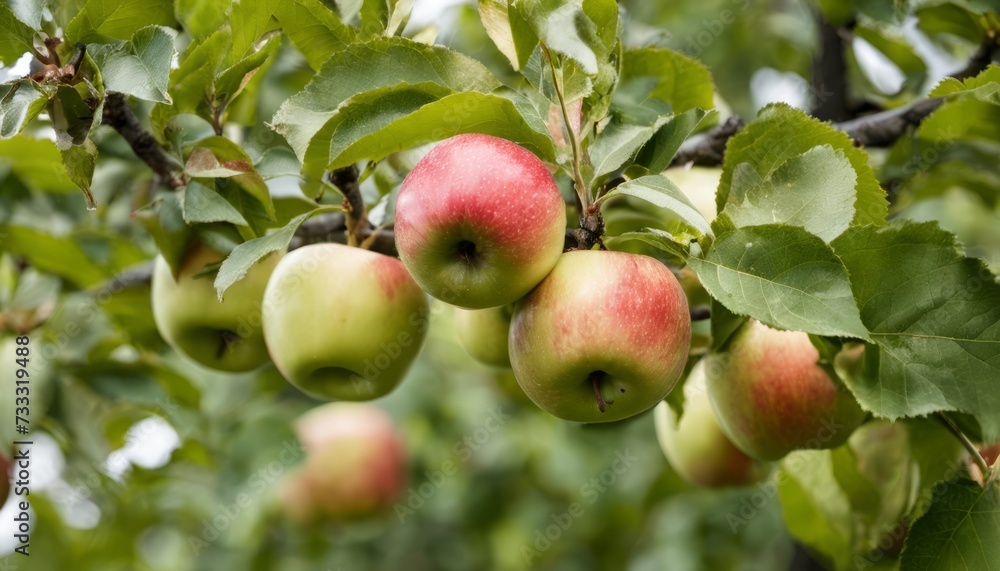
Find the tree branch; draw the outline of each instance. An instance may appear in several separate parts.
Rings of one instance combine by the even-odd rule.
[[[857,145],[871,147],[885,147],[890,145],[902,136],[909,127],[917,125],[930,114],[941,106],[943,100],[939,98],[931,98],[917,101],[909,105],[862,117],[834,125],[837,128],[845,132],[854,140]]]
[[[289,250],[295,249],[309,244],[325,242],[347,244],[347,217],[343,212],[321,214],[310,219],[301,225],[290,243]],[[375,229],[368,224],[358,229],[358,237],[360,241],[371,240],[369,250],[392,256],[399,256],[395,247],[394,231],[390,229]]]
[[[832,123],[833,127],[844,132],[853,139],[856,145],[868,147],[885,147],[890,145],[906,133],[909,127],[916,126],[942,104],[942,100],[938,98],[920,100],[905,106],[839,123]],[[733,115],[727,122],[708,131],[690,138],[681,146],[671,163],[672,166],[690,163],[705,166],[717,166],[722,164],[726,145],[729,139],[738,132],[743,125],[742,120]]]
[[[706,132],[691,137],[682,144],[672,160],[671,165],[680,165],[691,164],[705,166],[714,166],[722,164],[726,146],[729,139],[739,131],[744,125],[742,119],[736,115],[732,115],[724,123],[713,128]]]
[[[961,80],[976,76],[984,70],[992,63],[993,55],[998,47],[998,37],[990,31],[987,35],[980,47],[972,56],[965,67],[950,76],[956,79]]]
[[[846,45],[842,32],[846,31],[832,25],[825,17],[821,9],[816,8],[817,26],[820,38],[820,46],[812,61],[812,94],[814,98],[811,114],[819,119],[827,121],[842,121],[852,117],[848,99],[847,68],[845,58]]]
[[[109,93],[105,100],[102,119],[102,123],[111,127],[121,135],[128,143],[137,157],[149,166],[160,179],[165,186],[174,189],[182,187],[185,183],[182,165],[173,157],[165,152],[150,132],[144,128],[128,105],[124,94],[118,93]]]

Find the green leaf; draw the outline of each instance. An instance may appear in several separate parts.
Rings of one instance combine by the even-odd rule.
[[[362,159],[378,160],[392,153],[465,133],[481,133],[495,136],[515,142],[543,158],[550,158],[553,154],[551,139],[529,127],[510,100],[499,96],[474,92],[452,94],[426,104],[409,114],[394,120],[392,109],[389,117],[365,115],[366,124],[356,125],[342,135],[339,130],[333,133],[327,169],[332,170],[353,164]],[[342,124],[340,117],[350,117],[346,111],[332,120]]]
[[[851,437],[847,444],[832,450],[797,451],[782,459],[778,487],[785,523],[793,536],[819,555],[829,568],[844,571],[866,568],[877,568],[876,563],[892,563],[892,557],[885,542],[899,536],[902,528],[900,521],[910,504],[910,491],[917,475],[912,467],[906,427],[899,423],[871,422],[860,427]]]
[[[657,174],[642,177],[624,183],[616,187],[603,196],[598,202],[602,203],[617,196],[631,196],[641,199],[668,210],[679,216],[683,221],[693,229],[696,238],[705,235],[712,235],[712,229],[708,222],[700,212],[671,180],[665,176]]]
[[[861,318],[876,345],[867,348],[864,374],[846,381],[864,408],[888,419],[926,415],[938,411],[962,411],[975,415],[988,442],[1000,439],[1000,375],[1000,285],[979,260],[964,257],[954,237],[931,223],[918,224],[901,221],[881,230],[873,228],[851,228],[832,245],[849,272]]]
[[[269,235],[253,239],[243,243],[236,247],[225,260],[220,267],[214,283],[220,301],[222,301],[225,291],[234,284],[244,278],[251,267],[260,260],[271,253],[285,250],[301,224],[315,214],[340,209],[332,206],[325,206],[295,217],[281,229]]]
[[[157,249],[171,268],[172,272],[176,276],[192,236],[191,229],[185,224],[179,193],[170,192],[162,195],[152,206],[139,210],[136,214],[137,219],[147,230],[152,237]]]
[[[515,70],[519,70],[524,67],[538,43],[538,38],[512,0],[479,0],[478,4],[481,21],[487,33],[497,47],[507,58]]]
[[[35,29],[20,20],[5,2],[0,7],[0,63],[10,66],[24,54],[33,51],[33,40],[35,33]]]
[[[216,73],[212,96],[212,104],[215,108],[223,111],[227,109],[255,75],[262,69],[281,45],[280,35],[275,33],[264,40],[260,40],[251,47],[243,58]]]
[[[819,238],[798,227],[778,225],[764,225],[741,228],[719,237],[704,256],[691,256],[688,261],[709,293],[737,315],[747,315],[773,327],[822,335],[868,339],[868,333],[861,321],[850,287],[847,270],[828,245]]]
[[[319,0],[287,0],[279,3],[274,14],[285,33],[293,44],[306,59],[312,68],[317,70],[335,53],[343,50],[357,39],[354,29],[344,24],[331,9],[326,6]]]
[[[84,193],[88,208],[92,210],[96,208],[96,203],[91,188],[97,157],[97,148],[91,140],[87,139],[80,145],[74,145],[62,151],[62,161],[69,177]]]
[[[21,79],[0,85],[0,128],[0,140],[13,137],[22,131],[28,123],[32,120],[45,108],[48,98],[39,88],[35,82],[29,79]]]
[[[232,31],[228,62],[236,62],[242,60],[255,51],[254,45],[264,34],[278,28],[278,23],[275,16],[279,6],[284,0],[239,0],[233,4],[230,13],[230,26]]]
[[[196,181],[191,181],[186,187],[183,193],[182,204],[184,222],[188,224],[222,222],[226,222],[242,226],[247,226],[248,222],[232,205],[216,192]]]
[[[254,231],[260,234],[265,222],[275,220],[275,210],[269,191],[263,178],[254,170],[252,161],[241,147],[225,137],[215,136],[200,140],[186,150],[187,158],[184,170],[193,177],[204,179],[215,179],[216,191],[246,217]]]
[[[864,151],[855,147],[847,135],[785,104],[772,104],[763,109],[756,120],[739,131],[728,143],[722,176],[716,199],[720,213],[729,201],[729,195],[736,169],[740,164],[748,163],[761,179],[765,179],[786,161],[819,145],[827,145],[844,154],[856,173],[854,225],[884,225],[887,213],[887,203],[885,194],[875,177]]]
[[[76,191],[77,187],[68,177],[65,168],[59,168],[62,157],[54,142],[46,139],[33,139],[23,134],[0,142],[0,168],[5,169],[33,189],[40,192],[59,192]]]
[[[175,6],[175,12],[184,30],[190,33],[195,40],[201,40],[209,36],[218,29],[226,22],[232,0],[174,0]]]
[[[176,34],[174,30],[158,26],[147,26],[135,32],[130,41],[119,44],[109,44],[99,45],[91,49],[90,53],[101,70],[106,90],[127,94],[145,100],[170,104],[172,101],[167,91],[174,40]]]
[[[105,42],[109,39],[127,40],[141,28],[152,25],[171,27],[175,26],[173,0],[88,0],[83,8],[67,25],[65,35],[70,43],[80,42],[85,43]]]
[[[524,2],[519,5],[523,18],[532,28],[535,34],[551,51],[564,55],[578,64],[587,75],[596,76],[599,72],[599,61],[600,51],[595,41],[597,34],[597,24],[591,20],[584,10],[584,0],[559,1],[555,0],[544,0],[537,2]],[[608,22],[600,23],[607,26],[612,24]],[[617,26],[617,17],[612,25]]]
[[[923,121],[917,132],[918,137],[937,142],[949,142],[957,140],[983,141],[994,144],[1000,141],[1000,104],[971,99],[948,101]]]
[[[638,117],[616,112],[591,146],[590,153],[594,179],[599,180],[605,175],[609,174],[625,166],[661,127],[674,120],[675,116],[669,115],[652,118]]]
[[[99,122],[99,118],[88,102],[94,100],[93,93],[88,93],[86,84],[80,83],[76,85],[59,85],[55,97],[50,100],[49,111],[53,128],[56,132],[58,147],[65,148],[70,145],[81,145],[87,138],[92,130]]]
[[[644,228],[637,231],[626,232],[606,239],[612,244],[631,240],[639,241],[654,247],[669,254],[680,261],[686,260],[689,254],[690,243],[696,238],[692,235],[676,235],[667,231],[654,228]]]
[[[367,43],[351,45],[347,50],[335,54],[320,70],[304,89],[284,102],[273,118],[273,128],[285,138],[303,162],[310,142],[316,134],[337,112],[341,104],[359,93],[401,84],[436,83],[457,92],[472,91],[491,92],[501,86],[486,67],[472,59],[443,47],[420,44],[404,38],[377,38]]]
[[[712,113],[699,108],[693,108],[675,115],[666,124],[662,126],[644,146],[635,159],[634,164],[644,167],[649,173],[660,173],[669,167],[681,145]]]
[[[854,217],[855,189],[856,174],[844,154],[824,144],[787,160],[762,180],[753,167],[746,163],[738,165],[734,170],[729,201],[723,213],[737,227],[776,223],[802,227],[828,243],[846,230]]]
[[[73,283],[79,287],[84,288],[103,282],[108,277],[86,254],[79,243],[70,236],[58,236],[30,228],[19,226],[8,226],[0,228],[0,233],[5,235],[3,243],[4,250],[22,256],[34,269],[61,277]]]
[[[952,480],[941,486],[943,493],[937,495],[926,514],[915,522],[909,532],[902,556],[901,571],[1000,571],[1000,543],[995,540],[1000,534],[1000,482],[995,481],[984,488],[969,480]]]
[[[707,68],[697,60],[667,49],[659,48],[642,48],[625,51],[622,73],[622,89],[632,92],[630,96],[637,103],[647,98],[654,98],[669,104],[673,112],[680,113],[696,108],[707,109],[714,108],[714,87],[711,76]]]

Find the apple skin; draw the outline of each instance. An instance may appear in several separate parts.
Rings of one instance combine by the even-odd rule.
[[[289,252],[276,267],[264,293],[264,335],[271,358],[286,380],[313,397],[326,400],[368,400],[388,394],[402,381],[423,345],[429,324],[429,311],[427,298],[397,259],[359,248],[329,243],[309,245]]]
[[[4,505],[9,495],[10,489],[10,475],[12,464],[4,453],[0,451],[0,506]]]
[[[284,480],[281,492],[285,511],[293,519],[302,523],[309,523],[318,520],[351,521],[379,515],[393,504],[406,484],[407,461],[403,442],[390,417],[382,410],[372,405],[355,403],[330,403],[314,409],[302,417],[296,424],[296,430],[307,456],[304,466]]]
[[[244,372],[253,370],[268,362],[268,358],[261,326],[261,302],[268,279],[281,258],[277,253],[271,254],[251,267],[246,277],[227,289],[223,303],[219,301],[214,286],[214,275],[194,278],[206,265],[221,262],[224,256],[200,244],[194,246],[186,256],[176,280],[162,255],[156,258],[152,280],[152,306],[155,323],[160,334],[174,350],[209,368],[230,372]]]
[[[843,444],[864,419],[865,414],[847,389],[817,364],[819,354],[806,333],[772,329],[754,320],[749,320],[734,333],[724,352],[707,356],[706,371],[709,399],[723,430],[733,443],[750,456],[763,460],[778,460],[795,449],[831,449]]]
[[[529,295],[516,304],[509,339],[512,368],[522,389],[540,408],[561,419],[589,423],[621,420],[651,408],[669,393],[684,370],[691,342],[691,324],[689,310],[683,289],[667,267],[650,257],[611,251],[572,251],[565,254],[547,278]],[[598,385],[607,407],[603,413],[599,408],[591,377],[595,373],[599,374]]]
[[[396,207],[394,227],[400,258],[419,285],[433,297],[459,307],[474,309],[502,306],[520,299],[542,280],[557,262],[564,248],[566,225],[565,204],[553,177],[542,162],[530,152],[512,142],[486,135],[467,134],[454,137],[437,146],[418,162],[401,186]]]
[[[495,368],[510,369],[509,344],[509,332],[513,308],[510,304],[502,307],[474,310],[457,310],[455,321],[456,331],[463,346],[469,355],[478,362]]]
[[[680,420],[664,400],[654,410],[656,431],[659,443],[670,464],[680,477],[691,485],[712,488],[746,485],[760,480],[768,474],[769,466],[748,456],[733,445],[723,432],[711,408],[705,386],[705,365],[703,360],[695,365],[684,385],[684,409]]]

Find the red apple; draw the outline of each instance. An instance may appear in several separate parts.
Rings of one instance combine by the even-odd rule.
[[[467,134],[454,137],[434,148],[413,169],[402,184],[397,202],[394,226],[400,258],[419,285],[432,296],[457,306],[474,309],[500,306],[519,300],[544,278],[557,262],[564,246],[566,225],[564,202],[552,176],[541,161],[530,152],[512,142],[486,135]]]
[[[652,407],[669,393],[683,371],[690,347],[691,325],[689,310],[683,289],[667,267],[650,257],[611,251],[572,251],[565,254],[547,278],[533,292],[516,304],[511,327],[509,345],[512,368],[522,389],[540,408],[560,418],[581,422],[608,422],[630,417]]]
[[[283,484],[282,491],[285,511],[292,518],[304,523],[316,520],[350,521],[378,515],[391,506],[406,484],[406,461],[403,443],[390,417],[382,410],[372,405],[353,403],[330,403],[310,411],[297,422],[296,431],[307,455],[306,463],[300,471],[291,475]]]
[[[833,378],[818,363],[819,355],[806,333],[772,329],[754,320],[750,320],[734,333],[724,352],[709,356],[706,364],[708,395],[722,428],[733,443],[747,454],[762,460],[776,460],[797,449],[828,449],[842,445],[866,416],[853,397],[840,381]]]

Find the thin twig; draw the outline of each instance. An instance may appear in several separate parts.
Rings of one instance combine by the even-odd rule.
[[[103,111],[102,123],[111,127],[121,135],[128,143],[137,157],[145,163],[157,174],[164,185],[172,189],[180,188],[186,184],[183,167],[174,157],[165,152],[150,132],[143,127],[127,103],[125,95],[118,93],[109,93],[106,98]]]
[[[580,220],[584,219],[587,208],[591,205],[590,194],[583,179],[581,166],[582,156],[582,150],[578,135],[572,124],[564,97],[562,81],[557,75],[555,64],[551,55],[544,43],[539,44],[549,63],[552,76],[554,88],[556,92],[563,118],[564,124],[570,140],[573,154],[573,172],[574,184],[579,201],[578,206]]]
[[[972,459],[980,469],[985,478],[989,474],[990,468],[975,445],[944,413],[937,413],[936,416],[939,420],[960,442],[970,455]]]

